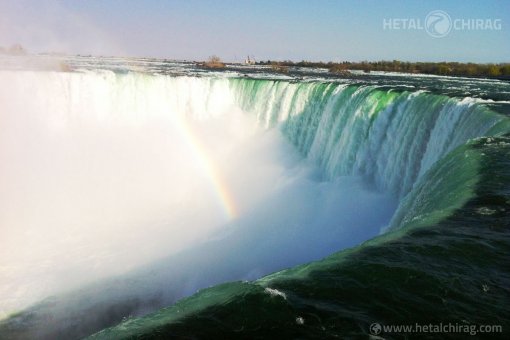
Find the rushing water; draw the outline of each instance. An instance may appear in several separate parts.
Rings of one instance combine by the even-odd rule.
[[[0,81],[0,147],[2,192],[0,214],[2,229],[0,307],[6,318],[0,325],[0,331],[13,337],[35,336],[76,338],[118,323],[122,318],[144,315],[212,285],[239,280],[257,280],[212,287],[155,314],[129,321],[97,335],[107,337],[160,334],[218,336],[238,331],[244,336],[263,336],[275,331],[283,336],[367,335],[371,322],[438,321],[508,324],[502,316],[508,312],[508,212],[508,105],[510,85],[502,81],[393,75],[356,75],[340,79],[320,78],[317,73],[290,72],[294,77],[275,76],[263,68],[231,67],[228,72],[208,72],[191,64],[160,61],[86,58],[65,59],[74,72],[51,72],[48,61],[36,58],[23,63],[7,60]],[[263,276],[296,265],[287,271]]]

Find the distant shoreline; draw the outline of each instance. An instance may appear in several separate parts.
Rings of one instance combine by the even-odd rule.
[[[391,61],[357,62],[312,62],[307,61],[295,62],[289,60],[283,61],[274,61],[269,60],[256,62],[257,65],[268,65],[281,68],[296,67],[323,68],[327,69],[332,73],[336,73],[340,74],[347,73],[351,70],[356,70],[368,73],[375,71],[417,74],[458,77],[479,78],[484,78],[504,80],[510,80],[510,63],[470,63],[448,62],[407,62],[396,60]]]

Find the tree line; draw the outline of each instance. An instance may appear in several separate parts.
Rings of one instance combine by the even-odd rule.
[[[351,62],[346,61],[337,63],[333,62],[316,62],[306,61],[294,62],[289,60],[283,61],[274,61],[268,60],[259,62],[256,64],[284,67],[303,67],[326,68],[331,72],[336,73],[345,73],[349,70],[360,70],[368,73],[372,71],[401,72],[440,75],[484,77],[510,77],[510,63],[501,63],[497,64],[493,63],[486,64],[474,63],[444,62],[408,62],[396,60],[388,61],[373,61]]]

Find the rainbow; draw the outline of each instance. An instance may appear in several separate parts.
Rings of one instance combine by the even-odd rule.
[[[200,139],[199,139],[191,126],[187,123],[186,119],[183,115],[179,115],[178,122],[179,129],[183,136],[185,141],[190,149],[193,157],[208,179],[214,192],[218,199],[228,221],[229,220],[234,219],[238,214],[234,198],[227,184],[222,175],[208,155],[207,151]]]

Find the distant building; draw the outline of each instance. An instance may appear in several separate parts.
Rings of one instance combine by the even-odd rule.
[[[248,56],[246,60],[245,58],[245,64],[248,65],[255,65],[256,62],[254,58],[250,58],[250,56]]]

